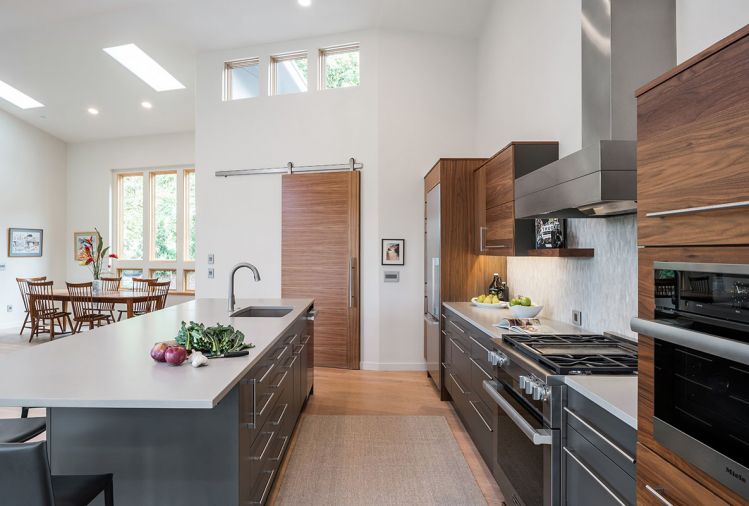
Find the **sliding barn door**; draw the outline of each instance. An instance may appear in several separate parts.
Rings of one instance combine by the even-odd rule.
[[[314,366],[358,369],[360,358],[359,319],[359,267],[360,173],[354,171],[342,172],[294,174],[282,176],[282,297],[313,297],[318,314],[315,323]]]

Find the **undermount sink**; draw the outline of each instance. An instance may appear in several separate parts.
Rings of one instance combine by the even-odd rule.
[[[232,313],[230,317],[256,317],[279,318],[289,314],[293,309],[292,307],[276,306],[248,306]]]

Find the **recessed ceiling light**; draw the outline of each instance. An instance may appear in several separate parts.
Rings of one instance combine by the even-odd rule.
[[[99,114],[99,110],[93,107],[89,107],[87,110],[88,113],[95,116]]]
[[[0,80],[0,97],[17,106],[22,109],[26,109],[44,107],[44,105],[15,88]]]
[[[158,92],[180,89],[184,89],[186,87],[170,74],[166,70],[135,44],[128,44],[119,46],[102,49]]]
[[[146,109],[152,109],[153,106],[151,102],[146,101],[142,101],[144,102],[141,102],[141,106]]]
[[[301,6],[305,7],[309,7],[311,4],[311,0],[298,0],[298,4]]]

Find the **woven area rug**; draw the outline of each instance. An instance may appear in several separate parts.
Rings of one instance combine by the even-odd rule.
[[[293,505],[485,505],[486,502],[444,417],[438,416],[330,416],[308,415],[304,418],[282,482],[276,504]]]

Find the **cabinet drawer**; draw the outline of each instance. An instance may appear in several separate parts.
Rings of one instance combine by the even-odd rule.
[[[641,444],[637,444],[637,500],[639,505],[660,506],[670,504],[674,506],[683,506],[706,505],[717,506],[729,504],[669,463]]]
[[[490,369],[485,367],[475,359],[473,357],[469,357],[469,361],[471,362],[471,373],[470,390],[474,395],[488,406],[495,406],[496,404],[489,395],[483,388],[483,381],[488,380],[490,381],[494,379],[490,373]]]
[[[485,253],[503,256],[510,256],[514,254],[514,242],[515,238],[514,229],[515,222],[514,217],[514,202],[510,202],[487,209],[486,214],[486,226],[484,242]]]
[[[468,352],[457,342],[455,338],[451,337],[448,340],[448,345],[452,347],[452,369],[454,373],[459,379],[464,390],[470,391],[471,375],[471,370],[472,366]]]
[[[631,476],[635,477],[635,459],[637,434],[635,429],[588,399],[570,387],[567,387],[567,404],[564,409],[564,416],[567,426],[574,429]]]
[[[566,443],[563,449],[566,503],[570,505],[589,506],[609,505],[613,506],[630,505],[635,504],[636,495],[635,486],[635,478],[627,473],[606,456],[612,453],[604,454],[573,428],[567,425]]]
[[[749,245],[749,222],[746,218],[749,207],[737,205],[749,201],[749,88],[749,37],[744,37],[639,96],[637,103],[638,130],[637,151],[638,242],[642,245]]]
[[[472,394],[466,398],[465,414],[464,417],[467,424],[467,428],[472,440],[487,464],[491,468],[494,461],[494,453],[496,446],[496,432],[497,418],[496,409],[487,407],[497,405],[493,404],[488,405],[476,396]]]

